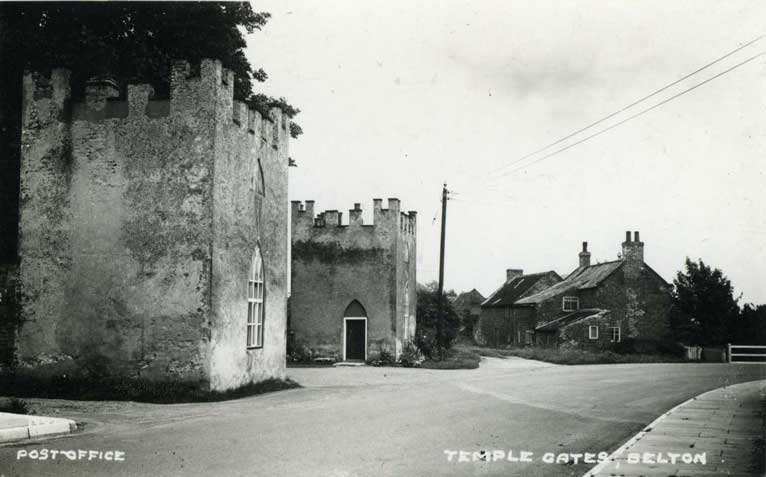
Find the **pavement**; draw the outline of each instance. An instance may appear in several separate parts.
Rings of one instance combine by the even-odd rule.
[[[83,424],[82,429],[62,437],[0,445],[0,475],[164,475],[373,476],[511,475],[524,476],[581,476],[595,465],[571,460],[571,455],[603,452],[605,457],[668,410],[707,391],[744,382],[766,379],[765,366],[707,363],[634,364],[578,366],[557,366],[517,359],[485,359],[476,370],[444,370],[356,367],[289,368],[287,374],[305,387],[225,402],[164,405],[128,402],[92,402],[32,399],[25,400],[39,415],[64,416]],[[44,451],[60,453],[58,458],[34,459]],[[503,458],[482,460],[481,450]],[[547,456],[564,456],[566,461],[547,461]],[[77,450],[76,459],[61,458]],[[709,418],[703,413],[695,422]]]
[[[20,441],[54,435],[65,434],[73,432],[77,429],[76,423],[69,419],[39,416],[34,416],[0,412],[0,443]]]
[[[595,477],[618,476],[632,477],[661,475],[666,476],[739,476],[764,475],[766,459],[763,443],[766,438],[766,379],[728,386],[707,392],[682,403],[661,416],[633,437],[605,460],[583,477]],[[758,438],[762,444],[757,452],[755,443]]]

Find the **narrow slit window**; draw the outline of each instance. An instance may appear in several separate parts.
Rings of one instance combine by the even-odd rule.
[[[589,328],[589,339],[593,340],[597,340],[599,336],[599,330],[598,326],[592,324]]]

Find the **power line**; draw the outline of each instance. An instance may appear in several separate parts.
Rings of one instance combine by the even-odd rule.
[[[518,167],[498,176],[500,178],[508,176],[514,172],[528,167],[541,161],[554,156],[582,143],[613,129],[631,120],[655,109],[667,103],[672,100],[692,91],[703,85],[708,83],[764,55],[766,51],[757,54],[697,84],[674,95],[652,106],[630,116],[606,128],[562,148],[541,157],[525,165]]]
[[[509,163],[489,171],[489,174],[493,174],[538,154],[573,137],[574,136],[608,120],[617,115],[641,103],[674,86],[716,64],[762,39],[764,36],[762,35],[740,46],[690,73],[635,101],[608,115],[577,130],[558,140],[548,144]]]

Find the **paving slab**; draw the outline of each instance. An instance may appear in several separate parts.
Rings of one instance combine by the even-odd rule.
[[[73,432],[78,428],[74,421],[69,419],[29,415],[22,415],[10,413],[0,413],[0,443],[19,441],[52,435],[63,434]]]
[[[763,461],[766,456],[755,455],[756,440],[766,438],[766,379],[727,386],[704,393],[677,406],[661,416],[624,444],[607,459],[586,473],[583,477],[614,476],[636,477],[643,476],[657,476],[762,475],[759,460]],[[670,453],[681,455],[676,462],[661,463],[657,460],[669,460]],[[696,455],[696,461],[691,461]]]

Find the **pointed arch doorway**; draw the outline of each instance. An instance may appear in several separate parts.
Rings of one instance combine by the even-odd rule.
[[[343,322],[343,361],[365,361],[367,358],[367,315],[365,309],[357,300],[353,300],[347,307],[344,313]]]

